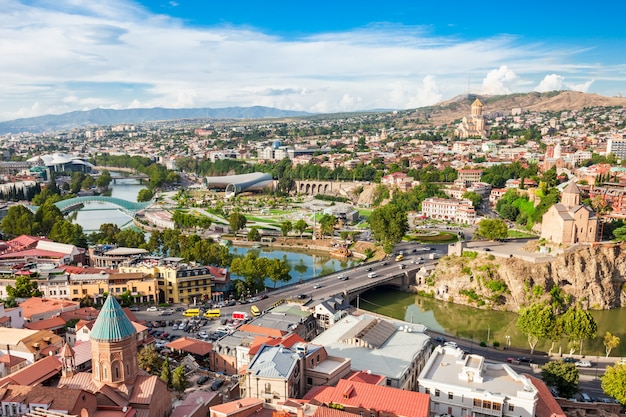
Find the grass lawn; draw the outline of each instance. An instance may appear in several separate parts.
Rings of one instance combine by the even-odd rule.
[[[441,232],[436,235],[410,235],[405,237],[405,240],[413,242],[428,243],[452,243],[458,241],[458,236],[453,233]]]
[[[510,238],[528,238],[537,237],[535,234],[527,233],[515,230],[508,230],[507,237]]]

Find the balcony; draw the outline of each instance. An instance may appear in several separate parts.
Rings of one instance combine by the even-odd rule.
[[[473,406],[472,409],[473,412],[491,416],[502,416],[502,410],[497,410],[479,407]]]

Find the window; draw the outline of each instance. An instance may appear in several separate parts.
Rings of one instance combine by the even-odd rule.
[[[440,396],[440,392],[437,388],[435,391],[435,397],[439,397]]]
[[[312,377],[307,377],[307,385],[313,385],[313,381]]]
[[[473,402],[473,406],[476,407],[482,407],[482,401],[479,399],[474,399]]]
[[[269,383],[265,383],[265,385],[264,390],[265,394],[270,394],[272,393],[271,384]]]
[[[496,411],[500,411],[501,409],[501,404],[499,403],[495,403],[495,401],[492,405],[492,409]]]
[[[74,289],[73,292],[73,294],[77,295],[78,294],[78,290],[76,289]]]
[[[490,401],[486,400],[484,401],[483,402],[483,408],[487,409],[491,409],[492,408],[491,403]]]
[[[513,404],[509,403],[508,406],[508,410],[509,412],[513,412],[515,407],[514,406]]]
[[[424,394],[430,394],[430,388],[426,387],[424,392],[426,393]]]
[[[82,292],[82,294],[86,295],[87,293],[87,289],[83,289]]]
[[[448,399],[453,399],[454,397],[454,396],[452,392],[449,392],[448,395]]]

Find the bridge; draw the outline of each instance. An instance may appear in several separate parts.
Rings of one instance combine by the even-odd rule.
[[[350,302],[356,299],[361,294],[371,289],[385,285],[397,287],[400,289],[405,290],[409,288],[409,286],[415,284],[415,275],[418,269],[407,269],[389,273],[377,278],[372,278],[360,279],[356,285],[351,285],[342,292]]]
[[[117,206],[119,210],[132,217],[134,217],[137,212],[146,209],[153,201],[143,202],[133,202],[118,198],[102,196],[85,196],[83,197],[77,197],[53,203],[64,213],[68,213],[81,208],[85,203],[92,202],[102,202],[111,204]],[[30,211],[34,213],[38,210],[39,206],[35,206],[25,205]]]

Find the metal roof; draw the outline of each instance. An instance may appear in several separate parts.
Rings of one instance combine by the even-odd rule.
[[[91,333],[91,339],[98,341],[117,341],[133,337],[136,332],[134,326],[124,312],[114,296],[109,294],[93,326]]]

